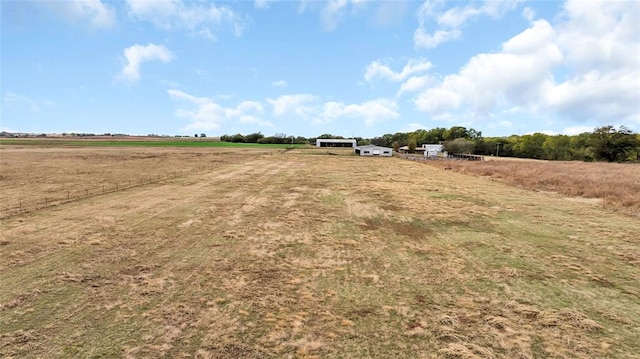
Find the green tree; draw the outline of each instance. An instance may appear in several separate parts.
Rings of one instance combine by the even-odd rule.
[[[397,152],[399,151],[400,145],[398,141],[394,141],[392,144],[393,149],[396,153]]]
[[[408,143],[408,148],[410,153],[414,153],[417,145],[417,142],[415,138],[411,138]]]
[[[516,149],[516,156],[519,157],[535,159],[540,159],[544,158],[544,154],[543,145],[547,137],[547,135],[540,133],[536,133],[529,135],[524,135],[519,137]]]
[[[570,160],[571,156],[570,137],[565,135],[557,135],[555,136],[548,136],[543,143],[542,147],[544,154],[544,158],[550,160]]]
[[[444,139],[448,141],[452,141],[459,138],[469,138],[469,134],[467,129],[465,127],[459,126],[454,126],[447,130],[444,135]]]
[[[265,137],[264,136],[261,132],[257,132],[259,133],[252,133],[245,136],[244,137],[243,142],[248,143],[258,143],[259,140]]]
[[[474,144],[472,141],[462,138],[458,138],[452,141],[445,141],[444,146],[444,150],[452,154],[472,154],[474,151]]]
[[[620,162],[635,158],[640,149],[640,142],[635,134],[629,129],[623,126],[617,130],[612,126],[608,125],[595,129],[593,133],[589,136],[589,144],[596,159],[611,162],[617,161]]]

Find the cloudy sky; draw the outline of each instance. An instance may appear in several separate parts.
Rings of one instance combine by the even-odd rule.
[[[1,130],[28,132],[103,132],[136,134],[251,133],[315,136],[326,133],[367,137],[422,128],[465,126],[481,130],[486,137],[537,132],[575,134],[606,124],[623,125],[640,132],[640,1],[522,1],[516,0],[456,1],[391,1],[341,0],[319,1],[184,1],[180,0],[76,1],[1,1]]]

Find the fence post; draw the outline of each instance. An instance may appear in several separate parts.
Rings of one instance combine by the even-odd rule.
[[[71,199],[70,198],[70,193],[71,192],[67,191],[67,200]]]
[[[103,183],[102,188],[102,193],[106,192],[105,191],[105,186]]]
[[[23,211],[22,210],[22,205],[20,200],[19,205],[19,212]]]

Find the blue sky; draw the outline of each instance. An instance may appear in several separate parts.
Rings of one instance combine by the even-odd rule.
[[[204,132],[210,135],[259,132],[269,135],[280,133],[310,137],[325,134],[368,137],[423,128],[466,126],[482,131],[486,137],[537,132],[575,134],[610,124],[640,131],[640,1],[522,1],[516,0],[456,1],[390,1],[342,0],[320,1],[184,1],[180,0],[78,1],[1,1],[1,61],[0,88],[2,99],[0,130],[50,133],[73,132],[185,135]]]

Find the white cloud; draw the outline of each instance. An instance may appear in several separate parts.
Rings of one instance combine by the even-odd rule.
[[[469,108],[474,116],[486,117],[499,104],[506,101],[522,105],[530,105],[539,100],[547,86],[554,66],[562,62],[562,53],[552,41],[554,34],[553,28],[544,20],[539,20],[530,28],[503,44],[501,52],[475,55],[457,74],[448,75],[437,85],[428,89],[416,98],[416,107],[435,116],[464,107]]]
[[[272,105],[274,115],[278,116],[282,116],[286,114],[293,114],[305,117],[312,114],[317,105],[319,98],[313,95],[307,94],[294,94],[292,95],[283,95],[275,99],[267,99],[267,102]]]
[[[431,69],[432,65],[429,61],[418,59],[420,60],[411,59],[407,63],[403,68],[401,72],[395,72],[380,61],[375,61],[367,66],[364,77],[366,81],[370,83],[377,78],[384,79],[393,82],[398,82],[403,81],[410,76],[417,73],[422,73]]]
[[[315,117],[313,122],[317,124],[325,124],[341,118],[362,119],[366,126],[372,126],[377,123],[392,119],[396,119],[400,117],[397,111],[397,105],[394,101],[387,99],[382,98],[369,101],[359,104],[352,104],[346,105],[339,102],[329,102],[325,103],[319,116]]]
[[[241,36],[246,25],[244,19],[229,8],[224,6],[217,6],[212,3],[207,3],[178,0],[127,0],[130,18],[140,21],[148,21],[158,28],[169,30],[175,28],[183,28],[191,31],[195,34],[199,34],[211,39],[216,38],[209,26],[218,26],[225,24],[231,26],[233,33],[237,36]]]
[[[528,28],[504,43],[499,51],[492,53],[482,53],[472,57],[458,72],[446,75],[441,80],[433,82],[414,99],[416,108],[437,118],[454,118],[458,120],[481,121],[495,117],[495,112],[503,112],[507,109],[517,109],[519,113],[527,113],[534,118],[561,118],[581,123],[607,124],[613,121],[625,125],[640,124],[640,34],[640,6],[634,6],[633,1],[608,3],[584,2],[571,0],[566,3],[564,16],[557,19],[555,26],[543,19],[532,21]],[[453,24],[455,20],[446,20]]]
[[[329,0],[326,5],[322,10],[320,16],[323,27],[326,31],[331,31],[335,30],[342,19],[347,12],[357,13],[360,7],[366,3],[366,0]],[[306,2],[300,5],[299,11],[303,12],[306,7]]]
[[[532,21],[534,20],[536,15],[535,10],[534,10],[529,7],[525,7],[522,12],[522,17],[531,22]]]
[[[124,50],[124,56],[127,62],[122,71],[123,78],[129,81],[135,81],[140,78],[139,69],[140,71],[140,66],[143,62],[154,61],[169,62],[173,60],[174,56],[168,49],[161,45],[149,44],[145,46],[136,44]]]
[[[259,115],[265,111],[261,103],[253,101],[245,101],[240,103],[235,107],[225,107],[217,103],[211,98],[194,96],[179,90],[171,89],[166,91],[172,99],[184,102],[187,106],[176,109],[175,115],[192,121],[186,126],[181,129],[185,131],[192,130],[215,130],[220,128],[222,124],[228,121],[237,121],[244,124],[252,124],[264,127],[273,127],[272,123],[266,120],[262,119]]]
[[[254,3],[254,7],[260,9],[267,9],[269,6],[269,0],[255,0]]]
[[[32,99],[26,96],[16,94],[12,92],[6,91],[5,90],[3,98],[3,106],[25,106],[32,111],[41,111],[35,100]]]
[[[470,19],[474,19],[480,16],[489,16],[493,18],[499,18],[509,11],[515,8],[523,0],[485,0],[476,5],[475,3],[463,7],[457,6],[444,11],[440,10],[444,2],[440,1],[426,0],[420,8],[417,14],[418,15],[419,25],[414,34],[414,46],[417,48],[433,48],[443,43],[457,39],[462,35],[461,29]],[[426,31],[428,22],[437,25],[437,29],[431,34]]]
[[[573,136],[571,135],[576,135],[587,132],[591,132],[595,129],[594,128],[590,126],[578,125],[580,126],[571,126],[567,127],[562,130],[562,134],[568,135]]]
[[[308,94],[282,95],[276,99],[266,99],[272,105],[274,116],[294,115],[302,120],[312,121],[315,124],[324,124],[345,118],[358,120],[362,120],[367,127],[377,123],[390,119],[395,119],[401,117],[397,111],[397,104],[391,100],[382,98],[364,102],[359,104],[346,104],[335,101],[321,102],[319,97]]]
[[[287,81],[283,80],[276,80],[278,81],[274,81],[270,84],[274,87],[278,87],[283,88],[288,86],[288,85]]]
[[[436,81],[432,76],[428,75],[421,76],[413,76],[408,79],[403,83],[398,91],[396,96],[400,96],[408,92],[415,92],[424,89],[428,87],[432,84],[436,82]]]
[[[418,130],[427,129],[428,127],[422,124],[418,123],[408,123],[404,128],[400,129],[400,132],[413,132]]]
[[[461,35],[461,31],[457,29],[449,30],[438,30],[432,35],[425,32],[424,29],[418,28],[414,33],[414,43],[417,48],[434,48],[445,42],[447,42],[459,38]]]
[[[55,12],[66,18],[67,20],[75,22],[89,22],[94,28],[107,28],[113,26],[116,21],[115,9],[99,0],[79,0],[77,1],[61,1],[43,2],[44,5],[49,7]]]

